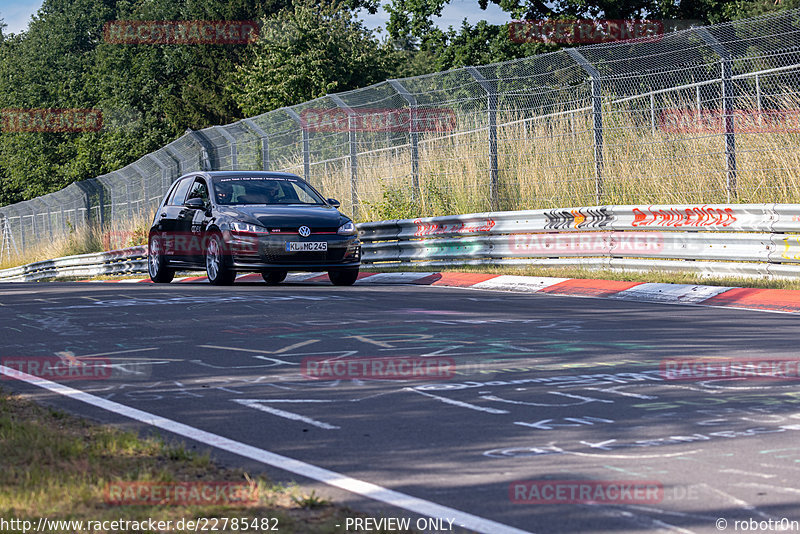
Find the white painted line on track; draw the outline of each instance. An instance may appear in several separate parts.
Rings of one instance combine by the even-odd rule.
[[[0,373],[27,383],[70,398],[208,445],[314,480],[427,517],[455,519],[454,524],[484,534],[532,534],[529,532],[455,509],[389,489],[294,459],[274,453],[175,421],[89,394],[62,384],[43,379],[0,365]]]
[[[500,415],[501,414],[508,414],[508,411],[480,406],[444,397],[432,394],[412,388],[404,388],[405,390],[414,392],[440,401],[444,403],[477,411]]]
[[[262,405],[260,400],[256,399],[234,399],[233,401],[241,405],[256,409],[268,413],[291,420],[303,422],[314,426],[320,428],[328,430],[336,430],[341,428],[341,427],[320,421],[298,414]]]

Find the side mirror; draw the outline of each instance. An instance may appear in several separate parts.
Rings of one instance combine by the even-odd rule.
[[[205,203],[202,199],[198,198],[191,198],[184,202],[183,206],[190,209],[205,209],[206,207]]]
[[[332,198],[328,198],[330,199],[327,199],[327,203],[332,206],[336,208],[340,207],[340,202],[337,200]]]

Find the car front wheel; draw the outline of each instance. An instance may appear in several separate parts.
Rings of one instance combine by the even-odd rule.
[[[206,246],[206,271],[209,282],[214,285],[231,285],[235,279],[235,272],[230,268],[229,259],[224,251],[224,245],[220,234],[212,234],[208,239]]]
[[[155,283],[168,283],[172,281],[174,277],[174,270],[167,267],[165,258],[163,252],[163,245],[160,238],[155,235],[150,237],[148,244],[148,268],[150,279]]]
[[[342,286],[349,286],[354,284],[358,277],[359,271],[358,269],[343,269],[341,270],[332,270],[328,272],[329,278],[333,285]]]

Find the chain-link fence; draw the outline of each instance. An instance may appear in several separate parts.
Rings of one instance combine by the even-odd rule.
[[[612,204],[754,202],[800,202],[800,9],[767,16],[629,41],[578,47],[508,62],[383,82],[366,88],[328,96],[227,125],[191,132],[120,170],[71,185],[61,191],[0,209],[19,251],[89,224],[121,229],[137,216],[149,217],[172,181],[190,170],[282,169],[303,176],[327,196],[341,200],[343,209],[360,221],[483,211]]]

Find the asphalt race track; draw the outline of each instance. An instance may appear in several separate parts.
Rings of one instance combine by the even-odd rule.
[[[0,285],[0,353],[6,365],[57,358],[88,364],[111,363],[111,373],[55,381],[100,399],[94,405],[5,376],[1,386],[97,419],[122,423],[130,419],[103,409],[102,400],[188,425],[203,442],[209,433],[226,438],[217,445],[237,443],[275,460],[263,469],[273,476],[306,481],[279,468],[283,457],[304,462],[310,475],[333,472],[400,493],[385,492],[382,514],[395,517],[426,517],[450,508],[488,521],[466,524],[479,532],[735,532],[735,522],[800,521],[800,383],[795,379],[714,378],[670,380],[661,372],[664,361],[676,358],[709,358],[800,360],[797,350],[800,326],[796,315],[441,287],[286,285],[241,284],[221,289],[203,283],[170,285],[55,283]],[[323,364],[377,357],[382,364],[414,361],[431,376],[389,380],[366,376],[351,365],[342,376]],[[252,467],[255,462],[228,448],[223,461]],[[404,510],[399,494],[415,497]]]

